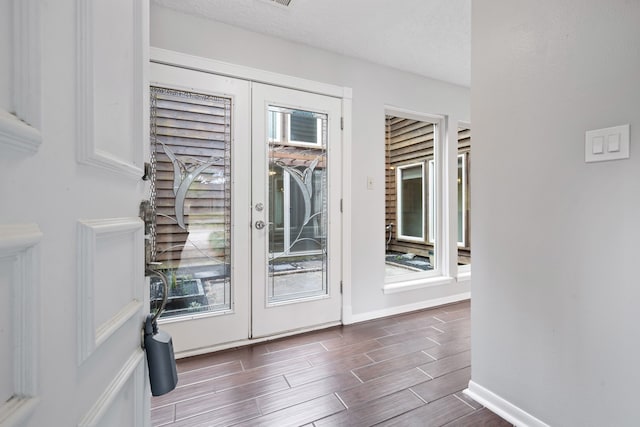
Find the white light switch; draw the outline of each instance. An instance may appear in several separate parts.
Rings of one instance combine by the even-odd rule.
[[[608,140],[607,151],[610,152],[616,152],[620,151],[620,134],[610,134],[612,135],[608,135]]]
[[[629,158],[629,131],[630,125],[625,125],[588,131],[585,136],[585,162],[595,162]]]
[[[592,145],[592,154],[602,154],[604,151],[604,137],[600,136],[597,136],[593,138]]]
[[[374,188],[374,181],[373,177],[368,176],[367,179],[367,189],[369,190],[373,190]]]

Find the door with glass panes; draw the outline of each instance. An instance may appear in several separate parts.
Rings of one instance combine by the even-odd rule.
[[[196,353],[252,338],[337,322],[340,318],[339,277],[339,217],[329,222],[330,213],[339,205],[339,191],[332,197],[332,185],[339,189],[339,177],[330,176],[331,164],[339,165],[339,129],[332,125],[340,115],[340,100],[165,65],[151,64],[151,203],[155,219],[150,238],[151,257],[169,280],[168,304],[161,320],[162,328],[172,334],[177,355]],[[164,290],[159,282],[151,281],[152,311],[162,299]],[[331,140],[337,149],[328,149]]]
[[[252,106],[252,336],[258,337],[334,323],[341,319],[340,274],[341,244],[340,183],[341,101],[336,98],[254,83]]]

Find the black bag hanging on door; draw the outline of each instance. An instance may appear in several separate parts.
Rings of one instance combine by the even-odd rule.
[[[143,331],[144,335],[143,344],[146,354],[148,366],[151,389],[153,396],[160,396],[169,392],[176,388],[178,378],[172,340],[171,336],[167,333],[158,329],[157,323],[157,319],[163,311],[167,300],[168,292],[168,282],[165,275],[155,270],[147,270],[146,275],[154,275],[158,277],[162,280],[164,286],[163,299],[161,307],[154,315],[150,314],[146,318]]]

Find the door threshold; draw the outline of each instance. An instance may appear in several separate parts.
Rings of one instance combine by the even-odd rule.
[[[306,328],[298,329],[273,335],[235,341],[212,346],[204,347],[175,353],[175,358],[179,359],[211,353],[219,351],[251,345],[279,339],[292,336],[329,328],[342,325],[342,321],[337,321]]]

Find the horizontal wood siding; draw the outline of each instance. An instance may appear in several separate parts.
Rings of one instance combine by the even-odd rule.
[[[157,217],[156,222],[156,260],[161,262],[167,267],[184,267],[228,262],[230,239],[230,121],[231,105],[229,99],[157,88],[152,88],[151,144],[156,158],[156,172],[155,176]],[[176,171],[167,153],[168,148],[182,164],[179,173],[178,184],[187,173],[203,163],[214,163],[197,176],[189,187],[184,205],[184,212],[186,229],[181,228],[176,222],[174,180]]]

